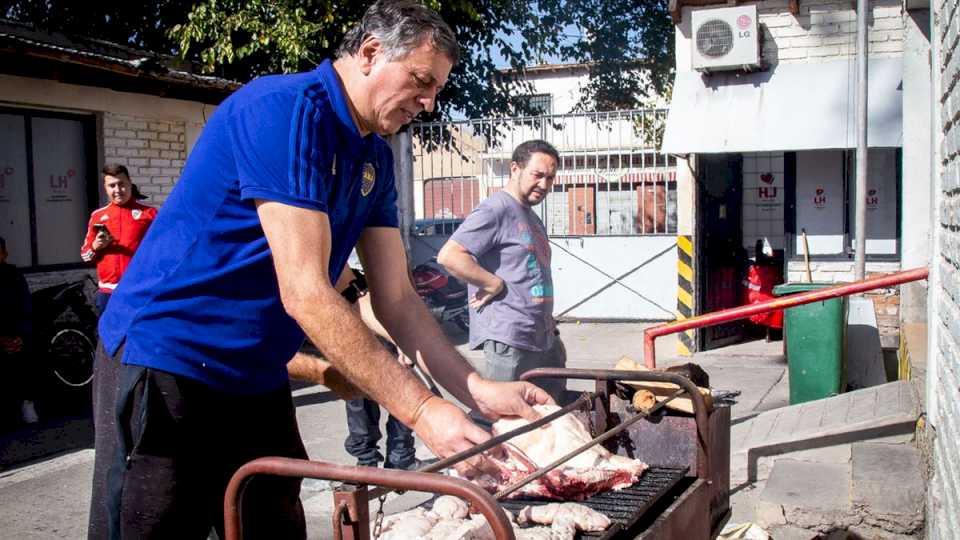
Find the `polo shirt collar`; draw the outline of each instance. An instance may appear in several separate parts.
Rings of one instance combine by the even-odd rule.
[[[341,124],[343,131],[349,140],[350,146],[357,145],[363,145],[371,139],[372,133],[365,137],[361,137],[357,126],[350,112],[350,107],[342,85],[329,59],[326,59],[315,69],[325,89],[332,107]]]

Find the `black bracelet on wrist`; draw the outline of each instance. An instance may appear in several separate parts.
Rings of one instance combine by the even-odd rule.
[[[346,289],[340,292],[341,294],[349,303],[354,304],[364,295],[368,292],[367,282],[362,272],[353,268],[350,268],[354,275],[354,279],[350,281]]]

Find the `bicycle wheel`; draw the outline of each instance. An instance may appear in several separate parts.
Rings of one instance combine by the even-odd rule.
[[[81,387],[89,384],[93,376],[93,367],[95,348],[93,341],[80,329],[68,326],[56,329],[47,344],[47,355],[53,369],[54,375],[64,384],[74,387]]]

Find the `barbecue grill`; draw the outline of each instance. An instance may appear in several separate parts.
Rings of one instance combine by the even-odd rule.
[[[245,481],[258,474],[332,479],[345,482],[335,492],[334,537],[349,540],[371,539],[369,502],[395,489],[460,496],[486,517],[498,539],[514,539],[513,532],[502,509],[517,513],[522,507],[558,501],[506,498],[514,491],[592,445],[601,444],[614,453],[641,460],[649,466],[636,483],[621,490],[601,492],[578,502],[608,516],[613,524],[600,533],[580,533],[578,539],[637,539],[703,539],[715,537],[729,513],[729,465],[730,407],[716,406],[709,410],[697,387],[688,379],[678,374],[665,372],[569,369],[539,369],[526,372],[522,379],[557,378],[595,380],[595,390],[554,413],[524,427],[495,437],[486,443],[413,472],[348,466],[284,458],[262,458],[244,465],[232,478],[225,497],[225,531],[227,540],[240,539],[239,503]],[[588,411],[593,441],[492,496],[467,480],[432,474],[576,409]],[[688,397],[693,403],[693,416],[668,411],[663,401],[647,413],[635,410],[630,403],[628,389],[620,381],[671,382],[680,388],[666,399]]]

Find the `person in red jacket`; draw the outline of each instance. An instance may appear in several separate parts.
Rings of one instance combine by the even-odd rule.
[[[85,240],[81,248],[81,257],[86,262],[92,262],[96,264],[99,286],[96,296],[96,306],[101,315],[106,308],[111,294],[118,284],[130,261],[156,215],[158,209],[140,203],[139,200],[145,198],[131,181],[127,168],[118,164],[108,164],[102,170],[104,177],[104,190],[109,201],[107,205],[94,211],[91,215],[88,225]]]

